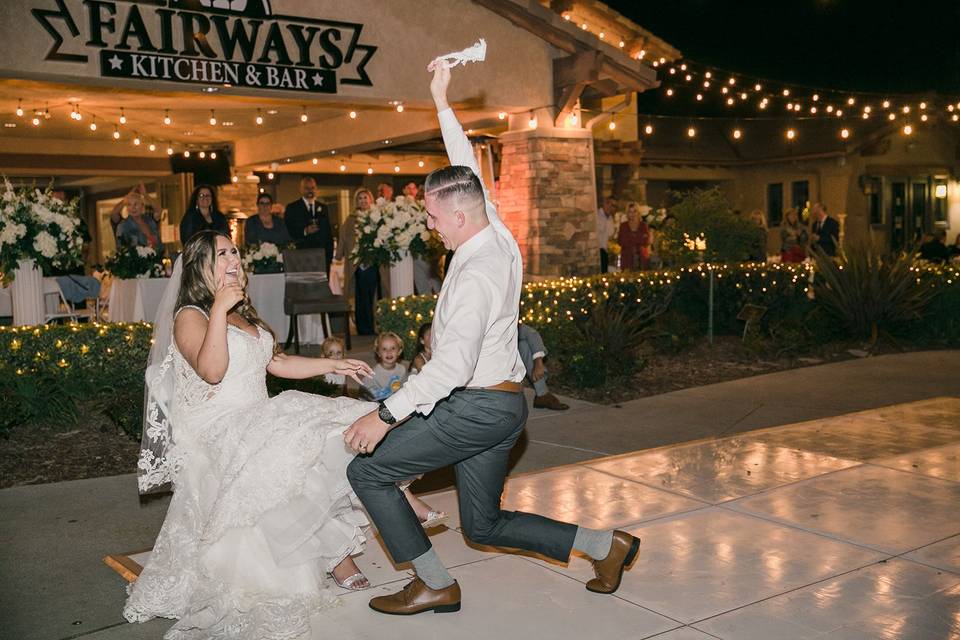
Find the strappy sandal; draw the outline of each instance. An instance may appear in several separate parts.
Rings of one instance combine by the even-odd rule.
[[[331,571],[330,575],[337,586],[352,591],[360,591],[368,589],[371,585],[366,577],[362,572],[358,572],[347,577],[342,582],[338,580],[336,576]],[[367,580],[367,585],[360,587],[354,586],[354,585],[364,580]]]
[[[443,511],[430,510],[426,519],[421,522],[423,529],[429,529],[441,526],[446,524],[449,518],[448,514]]]

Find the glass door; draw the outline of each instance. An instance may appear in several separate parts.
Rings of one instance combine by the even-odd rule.
[[[890,226],[891,249],[902,250],[919,245],[924,233],[930,229],[932,224],[932,209],[930,180],[927,176],[916,178],[895,178],[890,181]]]
[[[905,246],[907,237],[906,233],[907,203],[907,183],[904,181],[892,181],[890,185],[891,193],[890,203],[891,241],[891,248],[895,250],[902,250]]]

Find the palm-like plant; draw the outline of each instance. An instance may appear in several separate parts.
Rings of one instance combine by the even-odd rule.
[[[881,332],[890,334],[921,318],[925,308],[936,294],[936,289],[924,285],[914,264],[915,253],[887,253],[875,244],[862,242],[850,245],[836,260],[814,247],[812,253],[816,263],[816,276],[814,280],[814,292],[817,300],[856,338],[869,340],[869,344],[873,345]]]

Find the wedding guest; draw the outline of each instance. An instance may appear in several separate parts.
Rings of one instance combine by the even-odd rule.
[[[600,264],[600,273],[607,273],[609,265],[609,258],[607,249],[610,239],[614,232],[614,217],[616,210],[616,201],[611,197],[607,197],[602,206],[598,208],[597,219],[597,242],[599,250]]]
[[[353,260],[350,256],[356,245],[358,233],[356,226],[359,213],[368,211],[373,204],[373,194],[367,188],[361,188],[354,194],[355,210],[341,225],[338,247],[338,256],[344,260],[345,281],[343,291],[350,291],[352,284],[355,297],[354,305],[355,321],[358,335],[371,335],[375,334],[374,319],[374,304],[380,296],[380,273],[377,265],[353,264]]]
[[[281,249],[291,243],[292,239],[287,229],[284,219],[272,214],[273,198],[269,193],[260,193],[257,199],[257,214],[247,218],[244,225],[244,241],[247,246],[267,242],[274,244]]]
[[[799,220],[797,208],[791,208],[786,211],[780,227],[781,253],[781,263],[802,263],[806,257],[805,247],[808,239],[808,230]]]
[[[122,214],[124,207],[128,205],[128,199],[138,194],[142,197],[143,212],[146,216],[154,218],[155,222],[159,225],[161,221],[162,211],[157,203],[149,194],[143,182],[140,182],[137,186],[133,187],[127,195],[115,204],[110,213],[110,222],[114,235],[116,235],[118,227],[123,220]]]
[[[421,370],[426,363],[430,361],[432,354],[431,340],[432,338],[432,323],[427,322],[421,325],[418,331],[416,348],[410,366],[410,375],[417,373]]]
[[[827,256],[836,257],[839,246],[839,237],[840,229],[838,221],[828,214],[826,205],[818,202],[814,204],[811,210],[812,223],[810,236],[811,246],[819,247]]]
[[[334,253],[333,238],[330,222],[330,217],[327,207],[316,198],[316,192],[317,186],[314,178],[305,175],[299,182],[301,198],[287,205],[284,217],[289,234],[298,248],[321,248],[325,250],[326,270],[328,274]]]
[[[118,247],[122,245],[130,247],[151,247],[158,253],[163,253],[163,247],[157,222],[154,217],[145,214],[144,197],[138,192],[132,192],[125,197],[128,216],[116,227],[116,239]]]
[[[415,294],[420,295],[429,295],[438,293],[441,286],[440,280],[435,274],[438,270],[437,265],[432,264],[424,257],[415,256],[413,258]],[[416,182],[411,180],[405,183],[402,190],[403,195],[415,201],[419,201],[417,197],[420,189]]]
[[[377,187],[377,193],[378,199],[381,198],[388,202],[393,201],[394,197],[394,189],[391,183],[385,182],[380,182]]]
[[[942,229],[938,229],[931,235],[930,239],[922,244],[919,249],[919,259],[937,263],[946,263],[950,258],[950,250],[946,245],[946,230]]]
[[[375,400],[379,401],[387,398],[400,388],[407,377],[407,367],[400,361],[403,353],[403,342],[395,332],[383,332],[378,335],[374,344],[374,352],[376,363],[373,369],[374,373],[371,383],[371,392]]]
[[[534,408],[544,408],[554,410],[569,410],[569,405],[563,403],[553,394],[549,390],[546,383],[548,373],[544,361],[547,351],[539,332],[526,324],[518,323],[518,349],[528,377],[533,385],[535,393],[533,404]]]
[[[323,340],[320,346],[322,357],[332,360],[342,360],[345,352],[343,341],[337,337],[328,337]],[[346,375],[332,371],[324,374],[324,380],[329,383],[339,388],[338,396],[347,396],[347,390]]]
[[[756,234],[749,248],[748,260],[756,262],[766,262],[767,250],[766,252],[768,235],[764,212],[758,209],[751,211],[749,219],[756,227]]]
[[[185,245],[193,235],[202,230],[213,230],[229,235],[229,227],[227,219],[219,209],[217,195],[215,188],[209,185],[199,185],[192,192],[187,209],[179,225],[180,239],[181,243]]]
[[[642,220],[638,204],[630,201],[626,208],[627,220],[620,225],[618,236],[618,243],[621,247],[621,268],[625,271],[645,270],[648,266],[650,235],[648,225]]]

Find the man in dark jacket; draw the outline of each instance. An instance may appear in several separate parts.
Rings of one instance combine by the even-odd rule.
[[[813,220],[811,239],[811,243],[824,251],[829,256],[836,257],[839,246],[839,241],[840,229],[838,221],[828,215],[826,205],[819,203],[813,205],[811,213]]]
[[[313,177],[303,177],[300,181],[301,198],[288,204],[285,209],[285,222],[292,239],[298,248],[320,248],[325,249],[326,270],[328,274],[333,257],[333,237],[327,207],[316,199],[316,183]]]

